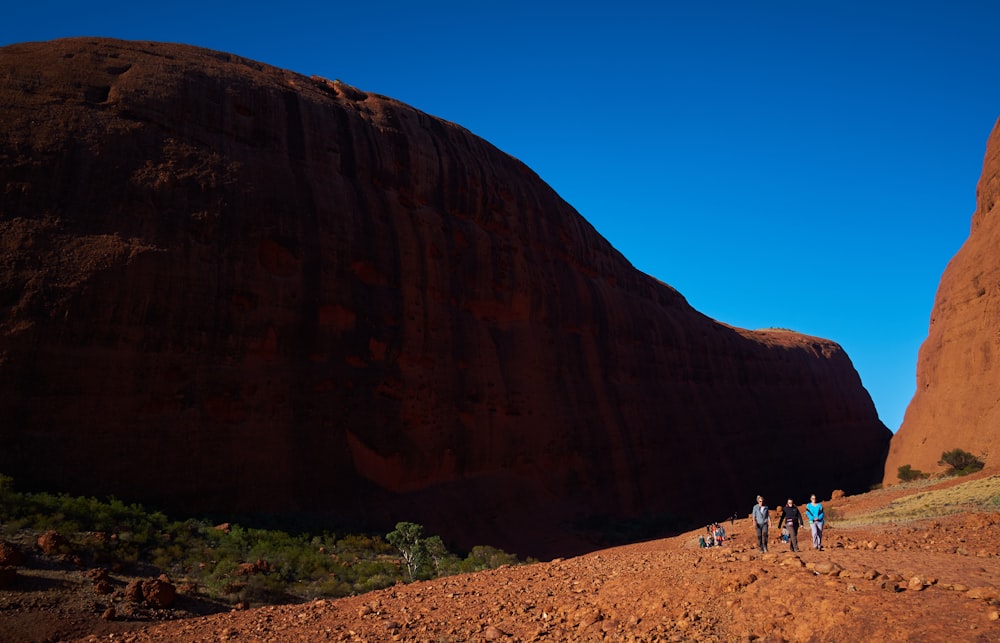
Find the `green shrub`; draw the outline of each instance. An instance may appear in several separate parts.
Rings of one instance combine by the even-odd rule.
[[[57,530],[70,540],[74,552],[100,565],[121,564],[153,567],[180,581],[191,583],[210,598],[230,601],[245,600],[268,603],[309,600],[318,596],[340,597],[388,587],[400,581],[434,577],[521,562],[515,557],[492,547],[476,547],[464,561],[447,550],[440,536],[423,536],[423,526],[401,522],[391,537],[397,547],[378,535],[356,534],[293,534],[276,529],[260,529],[233,523],[226,530],[215,528],[215,521],[192,519],[170,520],[166,515],[112,498],[106,500],[57,494],[16,492],[11,478],[0,474],[0,524],[5,532]]]
[[[984,463],[977,457],[961,449],[956,448],[950,451],[943,452],[938,464],[949,467],[945,475],[954,475],[963,476],[979,471],[984,467]]]
[[[466,567],[463,571],[477,571],[487,569],[493,569],[505,565],[513,565],[519,562],[516,556],[507,553],[494,547],[481,545],[473,547],[471,551],[465,560]]]
[[[928,475],[919,470],[912,468],[910,464],[906,464],[898,467],[897,474],[898,479],[903,482],[908,482],[920,479],[926,478]]]

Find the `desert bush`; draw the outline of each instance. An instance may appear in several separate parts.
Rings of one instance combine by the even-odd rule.
[[[69,538],[75,552],[101,564],[119,563],[153,568],[201,588],[209,598],[233,601],[249,599],[255,602],[286,602],[324,596],[339,597],[387,587],[401,581],[441,576],[519,562],[515,557],[492,547],[475,548],[467,563],[448,551],[440,537],[423,535],[423,526],[404,522],[399,542],[409,551],[409,563],[400,559],[400,551],[380,535],[358,534],[295,534],[276,529],[263,529],[231,523],[227,530],[215,528],[216,521],[200,519],[170,520],[165,514],[113,498],[102,500],[58,494],[16,492],[12,478],[0,474],[0,524],[5,532],[57,530]],[[263,562],[248,574],[245,563]]]
[[[957,448],[950,451],[943,452],[938,464],[949,467],[945,475],[955,475],[962,476],[977,472],[984,467],[984,463],[977,457],[961,449]]]
[[[0,474],[0,501],[6,498],[8,494],[13,492],[13,478],[4,474]]]
[[[463,562],[463,571],[476,571],[496,568],[505,565],[513,565],[519,562],[516,556],[503,551],[494,547],[481,545],[473,547],[469,554]]]
[[[897,474],[898,479],[903,482],[908,482],[920,479],[926,478],[928,475],[919,470],[912,468],[910,464],[905,464],[898,467]]]
[[[324,596],[333,598],[337,598],[349,596],[355,593],[354,587],[348,583],[331,576],[330,578],[318,584],[315,589],[317,596]]]

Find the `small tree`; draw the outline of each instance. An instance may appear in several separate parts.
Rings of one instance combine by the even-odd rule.
[[[944,466],[948,466],[947,475],[967,475],[979,471],[984,467],[984,463],[977,457],[961,449],[956,448],[950,451],[943,452],[938,464]]]
[[[422,539],[423,527],[419,524],[408,522],[398,522],[394,531],[387,534],[386,540],[398,549],[406,566],[411,581],[415,579],[417,571],[423,564],[426,558],[425,549],[422,545]]]
[[[435,576],[440,575],[444,570],[446,562],[452,556],[439,536],[432,536],[423,540],[423,548],[426,555],[426,560],[428,565]]]
[[[897,474],[899,480],[903,482],[908,482],[925,478],[928,476],[918,469],[913,469],[909,463],[898,467]]]
[[[423,526],[415,523],[407,522],[398,522],[395,530],[386,535],[386,540],[398,549],[401,554],[411,581],[420,578],[427,578],[444,572],[452,556],[447,549],[439,536],[423,537]]]

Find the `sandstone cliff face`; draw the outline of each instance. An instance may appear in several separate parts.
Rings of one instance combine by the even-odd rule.
[[[906,464],[925,472],[937,472],[946,468],[937,464],[943,452],[959,448],[981,457],[990,469],[997,467],[996,457],[1000,452],[1000,125],[999,121],[989,138],[981,177],[977,189],[977,205],[969,237],[948,265],[942,277],[932,311],[928,336],[920,349],[917,368],[917,389],[899,430],[893,438],[885,467],[884,482],[890,484],[898,482],[898,467]]]
[[[74,39],[0,48],[0,396],[0,469],[25,486],[114,495],[184,511],[319,512],[335,520],[380,527],[412,519],[461,546],[488,542],[522,554],[568,553],[588,546],[579,528],[650,517],[700,522],[748,510],[754,495],[863,490],[880,477],[889,437],[845,352],[833,342],[781,331],[751,332],[720,324],[694,311],[677,291],[635,269],[527,167],[465,130],[387,98],[214,51],[159,43]]]

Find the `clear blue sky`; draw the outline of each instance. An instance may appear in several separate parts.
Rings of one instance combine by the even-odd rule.
[[[317,74],[391,97],[463,126],[529,165],[637,267],[678,289],[700,311],[723,322],[747,328],[782,327],[836,340],[848,351],[885,424],[895,431],[914,392],[917,352],[926,334],[936,289],[945,266],[968,235],[987,137],[1000,113],[1000,3],[996,0],[881,0],[557,1],[532,0],[331,2],[50,2],[39,0],[5,7],[0,25],[0,44],[74,36],[98,36],[186,43],[222,50],[308,75]]]

